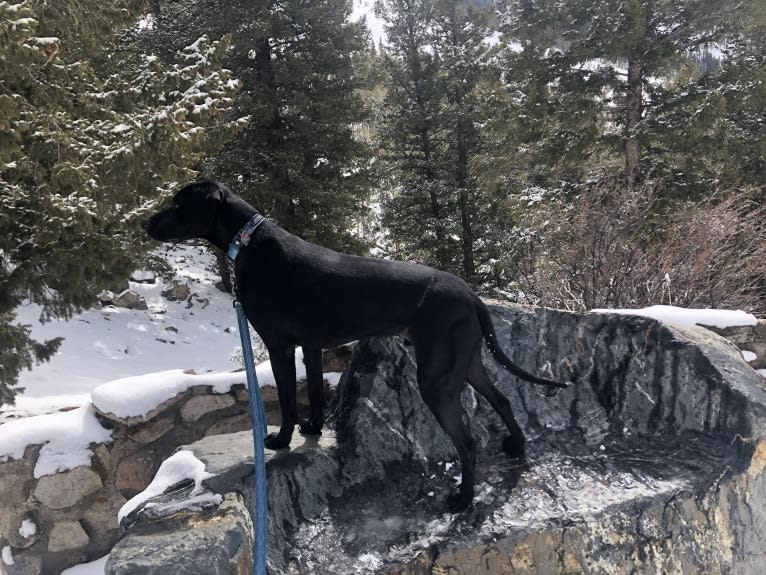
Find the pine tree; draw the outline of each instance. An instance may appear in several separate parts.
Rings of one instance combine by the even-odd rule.
[[[384,205],[384,222],[395,231],[397,256],[424,262],[457,274],[475,285],[483,285],[494,272],[492,262],[497,253],[495,228],[507,226],[497,210],[496,183],[481,172],[488,166],[490,141],[494,136],[486,127],[492,123],[496,108],[499,78],[491,59],[490,12],[478,10],[457,1],[432,2],[404,0],[380,4],[380,14],[386,19],[388,43],[386,50],[388,89],[381,133],[385,157],[391,168],[389,181],[390,197]]]
[[[235,140],[204,164],[208,174],[230,184],[233,189],[294,234],[329,246],[355,252],[364,249],[359,240],[349,233],[353,223],[366,215],[371,156],[369,143],[355,136],[355,129],[366,121],[370,113],[359,93],[368,87],[368,75],[361,72],[364,57],[368,54],[369,39],[363,23],[348,22],[352,2],[345,0],[322,0],[317,2],[221,1],[160,3],[161,14],[153,31],[152,45],[174,45],[206,28],[213,35],[232,31],[232,48],[227,54],[226,65],[241,83],[234,110],[235,115],[246,115],[250,118]]]
[[[228,110],[235,87],[218,63],[227,45],[202,38],[178,54],[178,62],[169,67],[159,65],[153,55],[122,53],[110,41],[110,31],[135,21],[141,3],[105,4],[92,1],[50,3],[0,3],[0,57],[6,64],[0,68],[0,344],[2,401],[12,401],[19,370],[54,353],[58,340],[38,344],[29,338],[29,328],[14,325],[14,309],[25,299],[43,306],[43,319],[68,315],[93,303],[96,292],[127,278],[147,248],[137,221],[157,201],[158,191],[172,181],[188,177],[190,169],[223,131],[235,129],[234,123],[218,121],[217,114]]]
[[[461,243],[462,277],[469,281],[475,280],[477,269],[475,253],[480,211],[480,200],[477,179],[472,172],[474,158],[477,154],[479,135],[477,125],[482,116],[476,91],[485,67],[488,47],[485,43],[490,34],[488,26],[488,13],[468,8],[457,0],[446,0],[436,5],[434,26],[435,32],[435,50],[441,61],[441,73],[439,78],[444,100],[440,114],[445,131],[444,145],[443,173],[456,201]]]
[[[651,79],[667,78],[692,59],[695,49],[724,39],[740,14],[741,3],[722,10],[719,3],[709,0],[662,1],[634,0],[619,2],[613,0],[560,2],[553,0],[515,0],[507,3],[504,22],[510,37],[522,42],[523,49],[538,53],[542,67],[552,61],[562,64],[555,67],[557,89],[585,86],[596,81],[601,84],[593,85],[619,131],[614,152],[623,154],[625,184],[632,188],[647,177],[647,163],[644,152],[650,138],[645,129],[645,119],[653,113],[648,104],[656,105],[646,96],[656,89]]]
[[[453,245],[449,232],[453,200],[446,186],[439,159],[443,133],[439,115],[443,94],[440,83],[441,63],[433,49],[435,42],[433,7],[429,0],[385,0],[377,3],[376,10],[385,23],[388,42],[385,51],[387,86],[380,136],[384,161],[392,167],[387,184],[392,190],[384,202],[383,222],[386,228],[394,231],[392,238],[394,256],[412,259],[444,269],[456,269]]]

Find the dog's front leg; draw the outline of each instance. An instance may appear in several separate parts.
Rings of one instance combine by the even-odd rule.
[[[322,352],[321,348],[315,349],[311,349],[304,346],[304,362],[306,367],[308,396],[310,407],[309,418],[300,422],[300,433],[308,435],[317,435],[321,434],[324,418],[324,403],[323,382],[322,359]]]
[[[282,418],[281,426],[279,432],[268,434],[264,443],[268,449],[281,449],[289,447],[295,423],[297,423],[295,352],[294,345],[283,346],[268,347],[272,369],[276,382]]]

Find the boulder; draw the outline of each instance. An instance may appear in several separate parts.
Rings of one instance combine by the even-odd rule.
[[[763,379],[745,363],[732,343],[702,328],[680,328],[637,317],[492,306],[499,343],[516,363],[532,372],[576,383],[553,397],[511,375],[489,357],[483,358],[491,378],[510,400],[528,443],[525,462],[505,458],[500,445],[506,434],[499,417],[468,387],[461,398],[477,445],[477,494],[472,509],[456,515],[447,511],[446,496],[460,478],[453,447],[419,397],[411,348],[396,338],[361,341],[337,389],[333,412],[338,442],[327,432],[320,442],[296,435],[291,451],[268,452],[269,526],[269,567],[271,573],[450,574],[625,573],[761,573],[766,546],[766,392]],[[246,433],[211,437],[188,446],[213,475],[203,482],[207,489],[223,495],[241,493],[249,510],[253,476],[250,465],[251,437]],[[126,573],[121,566],[145,555],[146,548],[134,544],[158,522],[148,508],[139,509],[122,527],[125,531],[106,573]],[[228,554],[214,566],[188,566],[188,573],[236,573]],[[165,570],[187,559],[169,552],[161,559]]]
[[[156,275],[154,272],[147,270],[139,270],[133,272],[130,277],[130,281],[138,283],[154,284],[156,280]]]
[[[185,284],[177,284],[161,292],[162,296],[171,301],[184,301],[188,299],[191,294],[191,289],[189,285]]]
[[[163,575],[169,573],[228,573],[240,575],[250,575],[252,571],[252,524],[242,496],[233,493],[227,495],[219,506],[206,509],[180,511],[158,519],[151,530],[144,530],[122,540],[113,549],[105,567],[105,573],[116,575]]]
[[[148,308],[147,304],[144,298],[135,292],[129,289],[120,292],[120,293],[111,300],[111,304],[117,307],[139,310],[147,310]]]
[[[195,497],[199,499],[199,491],[192,493],[194,485],[182,484],[173,487],[167,493],[152,498],[121,521],[125,535],[113,548],[105,571],[109,575],[159,575],[170,572],[250,574],[252,567],[251,549],[254,537],[250,511],[252,508],[253,439],[250,431],[207,437],[195,443],[178,448],[190,451],[205,464],[206,472],[212,475],[201,482],[206,491],[202,498],[207,502],[201,508],[193,504]],[[335,476],[338,466],[331,454],[335,446],[334,434],[326,433],[321,439],[308,439],[296,434],[289,451],[269,452],[267,455],[267,482],[269,491],[269,538],[274,555],[285,556],[288,535],[299,523],[317,517],[325,508],[328,497],[337,494]],[[279,573],[283,567],[283,561],[269,561],[270,572]],[[205,494],[222,494],[220,505],[211,504]]]

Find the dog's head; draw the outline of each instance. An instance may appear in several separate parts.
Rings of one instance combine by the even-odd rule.
[[[218,209],[226,192],[225,188],[216,182],[200,180],[186,185],[173,196],[173,206],[161,211],[142,221],[142,226],[149,236],[157,240],[167,242],[176,242],[196,238],[210,239],[214,232]]]

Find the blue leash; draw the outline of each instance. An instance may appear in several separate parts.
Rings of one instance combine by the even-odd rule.
[[[240,302],[235,299],[234,306],[236,311],[248,384],[249,410],[251,418],[254,449],[255,494],[254,501],[255,537],[253,548],[253,575],[266,575],[268,510],[264,443],[266,428],[266,420],[255,368],[252,348],[250,339],[248,322]]]

